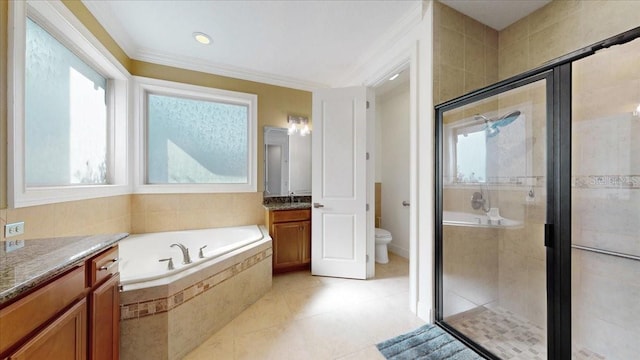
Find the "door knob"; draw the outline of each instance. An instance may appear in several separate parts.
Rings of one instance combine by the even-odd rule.
[[[411,206],[409,205],[411,204],[407,201],[402,201],[402,205],[405,207]]]
[[[319,203],[315,203],[313,204],[314,208],[320,208],[324,207],[324,205]]]

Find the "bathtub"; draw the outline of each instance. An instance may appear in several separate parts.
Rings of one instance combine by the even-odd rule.
[[[484,214],[477,214],[461,212],[447,211],[443,211],[443,225],[452,226],[478,227],[489,228],[517,228],[523,226],[523,222],[521,221],[501,217],[501,219],[497,221],[496,220],[490,221],[488,216]]]
[[[265,227],[261,225],[131,235],[119,243],[121,260],[120,271],[122,290],[120,294],[120,356],[122,360],[143,358],[148,359],[180,359],[202,343],[270,290],[272,281],[272,241]],[[188,247],[193,263],[182,265],[183,255],[179,248],[169,246],[174,243],[180,243]],[[157,260],[173,257],[175,269],[169,271],[167,262]],[[206,245],[201,259],[198,255],[198,249]]]
[[[121,261],[120,268],[121,284],[124,290],[158,285],[170,282],[182,276],[181,272],[189,270],[189,274],[200,269],[220,256],[224,255],[263,239],[270,235],[264,234],[258,225],[247,226],[153,233],[131,235],[119,243],[119,249]],[[182,264],[183,256],[181,250],[177,247],[170,247],[174,243],[183,244],[189,251],[193,263],[187,264]],[[162,262],[158,260],[172,258],[174,269],[169,271],[167,262]],[[203,258],[199,258],[199,248],[206,246],[203,250]],[[162,281],[151,282],[158,279]]]

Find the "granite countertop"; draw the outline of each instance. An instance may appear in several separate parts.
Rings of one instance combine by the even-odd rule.
[[[311,207],[311,203],[309,202],[292,202],[294,203],[288,202],[290,203],[277,203],[263,204],[264,208],[271,211],[274,210],[283,210],[304,209],[310,209]]]
[[[82,263],[86,258],[98,253],[129,235],[125,233],[114,234],[70,237],[30,240],[24,240],[24,247],[8,253],[7,254],[3,243],[0,249],[0,304],[10,301],[27,291]]]

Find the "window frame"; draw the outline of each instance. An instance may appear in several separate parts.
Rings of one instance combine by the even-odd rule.
[[[8,204],[10,208],[14,208],[119,195],[130,193],[128,162],[130,145],[128,140],[129,96],[129,73],[101,43],[71,12],[61,1],[11,1],[9,5],[9,28],[14,30],[13,35],[9,36],[8,91]],[[26,22],[27,16],[35,21],[72,52],[108,79],[107,145],[108,184],[73,184],[58,186],[28,187],[25,182],[25,90],[24,86],[25,74]]]
[[[135,149],[135,161],[133,193],[147,193],[152,194],[165,193],[226,193],[257,192],[257,129],[258,125],[257,114],[257,95],[170,81],[134,76],[134,123],[136,144]],[[247,157],[247,183],[207,184],[184,183],[150,184],[146,183],[147,175],[147,93],[198,100],[238,104],[247,106],[249,117],[247,127],[247,138],[248,142]]]

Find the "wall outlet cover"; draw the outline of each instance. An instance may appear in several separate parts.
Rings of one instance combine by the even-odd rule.
[[[22,222],[18,222],[7,224],[5,225],[4,229],[5,234],[5,238],[7,238],[24,234],[25,229],[25,225],[24,221],[20,221]]]

